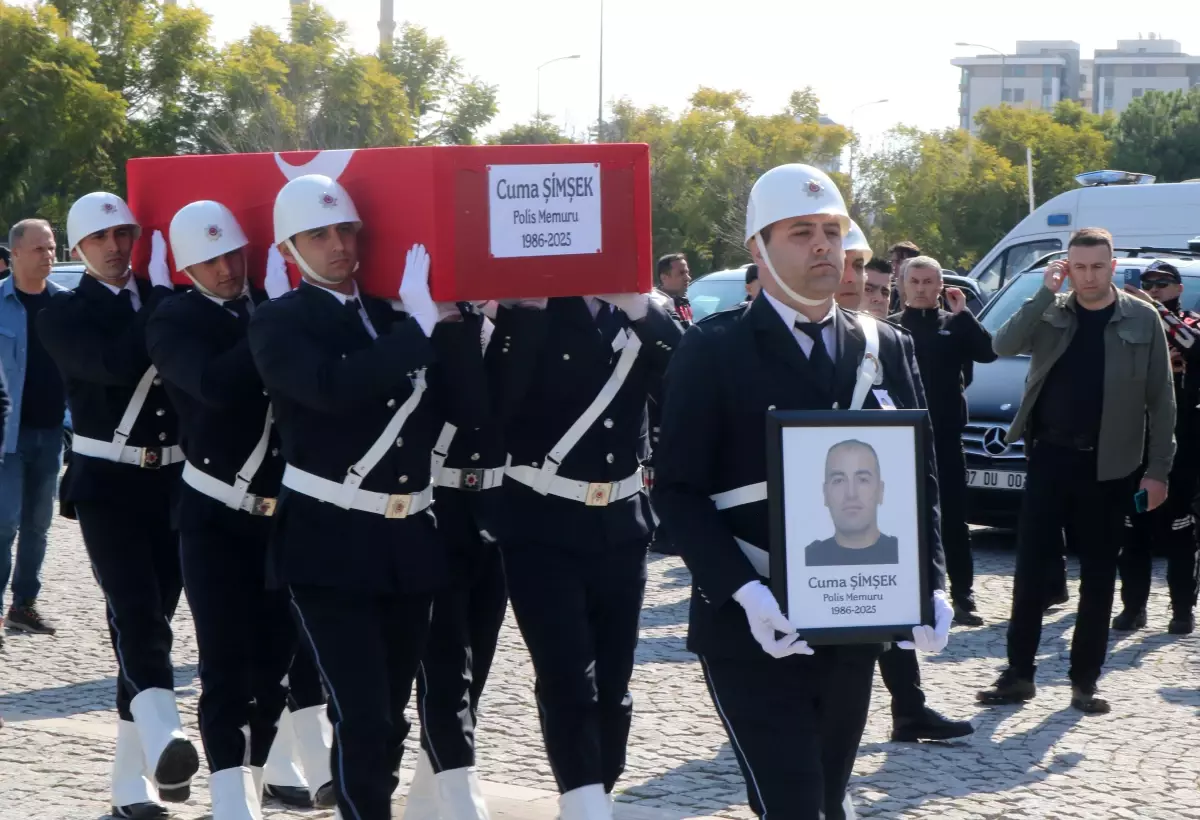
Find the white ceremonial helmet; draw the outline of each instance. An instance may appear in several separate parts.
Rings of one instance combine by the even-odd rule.
[[[289,250],[304,273],[315,280],[330,284],[334,284],[316,274],[297,251],[291,238],[300,233],[342,223],[352,223],[361,229],[362,221],[349,194],[338,182],[327,176],[314,174],[301,176],[291,180],[279,191],[274,206],[274,232],[276,245],[285,245]]]
[[[210,260],[246,246],[249,242],[235,216],[225,205],[214,201],[204,200],[190,203],[177,212],[170,223],[169,238],[177,272],[184,272],[190,266]]]
[[[844,237],[848,232],[851,222],[844,200],[839,190],[826,173],[812,166],[794,163],[775,167],[758,178],[751,191],[747,208],[745,242],[757,239],[759,249],[769,273],[786,295],[801,304],[816,306],[824,304],[826,300],[814,300],[801,296],[785,284],[775,270],[761,236],[762,229],[783,220],[812,215],[829,215],[837,217]]]
[[[873,257],[873,252],[861,228],[855,221],[851,220],[849,230],[844,237],[843,247],[845,251],[858,251],[864,253],[864,264],[870,262]]]
[[[140,238],[141,232],[140,226],[126,202],[117,195],[106,192],[92,192],[76,200],[70,208],[67,219],[67,232],[69,249],[76,252],[87,268],[98,275],[83,253],[78,251],[79,244],[87,237],[95,233],[116,227],[129,225],[134,229],[134,239]]]

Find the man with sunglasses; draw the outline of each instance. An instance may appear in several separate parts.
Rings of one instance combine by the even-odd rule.
[[[1176,403],[1176,454],[1168,481],[1170,491],[1164,504],[1155,511],[1126,515],[1125,523],[1129,536],[1119,558],[1123,611],[1113,619],[1113,630],[1125,632],[1139,629],[1147,625],[1147,604],[1150,590],[1152,549],[1156,545],[1163,547],[1168,559],[1167,578],[1172,610],[1168,631],[1172,634],[1191,634],[1195,628],[1194,608],[1197,600],[1197,539],[1192,506],[1200,474],[1195,456],[1199,446],[1197,403],[1200,398],[1200,314],[1182,309],[1180,303],[1183,287],[1178,269],[1169,262],[1158,260],[1148,266],[1142,274],[1141,290],[1127,284],[1125,290],[1152,303],[1159,311],[1169,342]]]

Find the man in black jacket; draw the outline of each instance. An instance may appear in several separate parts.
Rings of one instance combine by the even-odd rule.
[[[249,294],[244,249],[248,242],[234,215],[220,203],[200,200],[182,208],[170,223],[170,240],[176,268],[190,277],[196,288],[166,300],[149,321],[146,334],[149,351],[179,416],[186,461],[177,511],[184,581],[194,618],[201,660],[200,728],[209,767],[213,820],[241,820],[260,817],[261,775],[287,695],[283,684],[296,644],[286,592],[265,589],[266,548],[284,466],[267,396],[251,355],[247,331],[256,300]]]
[[[558,787],[562,820],[598,820],[613,816],[609,795],[623,771],[633,708],[629,691],[646,577],[646,554],[653,523],[641,465],[647,456],[646,407],[649,388],[663,372],[683,332],[665,301],[643,293],[594,297],[558,298],[499,308],[494,339],[487,354],[494,400],[502,421],[509,460],[503,492],[506,514],[500,540],[513,611],[532,657],[543,737]]]
[[[182,465],[177,418],[146,349],[145,325],[158,304],[173,293],[162,235],[154,234],[149,282],[135,279],[128,267],[133,244],[141,230],[125,202],[111,193],[92,193],[75,202],[68,215],[68,242],[88,270],[75,291],[57,294],[39,316],[38,327],[43,343],[63,375],[75,434],[70,460],[60,488],[64,515],[77,516],[93,572],[105,596],[112,642],[119,669],[117,703],[120,722],[113,772],[113,814],[119,817],[160,818],[167,811],[155,802],[154,785],[163,801],[184,802],[199,763],[195,748],[182,730],[174,696],[174,675],[170,655],[173,637],[170,624],[182,587],[177,535],[170,519]]]
[[[983,620],[977,615],[973,586],[974,577],[969,528],[966,518],[966,470],[961,438],[967,421],[965,389],[972,379],[974,363],[989,363],[996,360],[991,336],[967,309],[965,295],[958,288],[946,288],[945,295],[950,311],[941,310],[938,305],[943,292],[942,270],[939,262],[926,255],[908,259],[904,273],[907,304],[903,311],[892,318],[912,334],[934,431],[938,468],[943,543],[956,622],[968,626],[982,626]]]
[[[882,645],[808,646],[797,634],[764,581],[770,576],[765,416],[771,410],[922,408],[926,402],[909,334],[891,325],[838,307],[833,300],[844,265],[842,240],[850,222],[840,192],[822,171],[803,165],[783,165],[768,172],[753,186],[747,216],[746,242],[762,272],[763,292],[749,305],[709,316],[689,332],[669,369],[655,508],[678,537],[693,578],[688,647],[699,655],[711,696],[737,754],[754,814],[801,820],[841,820],[853,814],[845,792],[868,711],[873,670]],[[925,527],[930,539],[927,572],[934,591],[935,627],[916,626],[908,646],[936,652],[946,645],[951,612],[943,594],[944,578],[937,506],[938,489],[931,429],[922,461],[925,480]]]
[[[268,558],[268,581],[288,587],[301,638],[310,647],[330,697],[336,803],[344,818],[388,820],[408,725],[403,715],[426,644],[432,597],[448,581],[445,548],[432,511],[431,458],[445,421],[476,429],[488,421],[486,385],[459,380],[455,372],[469,372],[481,355],[478,335],[473,335],[456,307],[438,307],[428,293],[429,256],[419,244],[409,251],[400,292],[405,312],[360,292],[356,286],[358,214],[347,192],[328,176],[308,175],[291,180],[281,191],[275,202],[275,237],[283,255],[301,269],[304,281],[294,290],[259,307],[250,323],[250,346],[272,401],[286,463]]]

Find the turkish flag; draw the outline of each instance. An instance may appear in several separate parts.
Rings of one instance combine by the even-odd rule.
[[[431,288],[436,301],[480,300],[650,291],[651,281],[649,150],[645,144],[588,145],[419,147],[250,154],[205,155],[134,159],[127,163],[128,200],[144,231],[134,251],[133,267],[141,276],[149,262],[151,236],[156,229],[169,239],[169,221],[182,206],[199,199],[217,200],[233,211],[250,241],[248,260],[252,284],[262,285],[268,248],[273,244],[273,205],[278,192],[289,179],[316,172],[338,180],[351,195],[364,225],[359,237],[359,283],[369,294],[396,299],[407,250],[417,242],[431,252]],[[176,273],[176,282],[187,283],[185,275]],[[290,269],[294,285],[299,272]]]

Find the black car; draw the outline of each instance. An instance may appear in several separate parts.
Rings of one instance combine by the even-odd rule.
[[[988,365],[975,365],[973,381],[966,391],[969,419],[963,438],[967,470],[968,520],[976,524],[1001,527],[1014,526],[1019,509],[1026,472],[1024,441],[1006,442],[1006,434],[1020,404],[1028,371],[1029,356],[1001,357]],[[1047,259],[1043,259],[1040,266],[1011,278],[985,307],[979,318],[985,329],[994,334],[1042,284]],[[1187,309],[1200,310],[1200,260],[1181,252],[1171,260],[1179,268],[1184,287],[1181,303]],[[1119,258],[1114,282],[1119,288],[1129,279],[1140,280],[1141,271],[1155,260],[1151,258]],[[1169,258],[1164,252],[1159,258]]]

